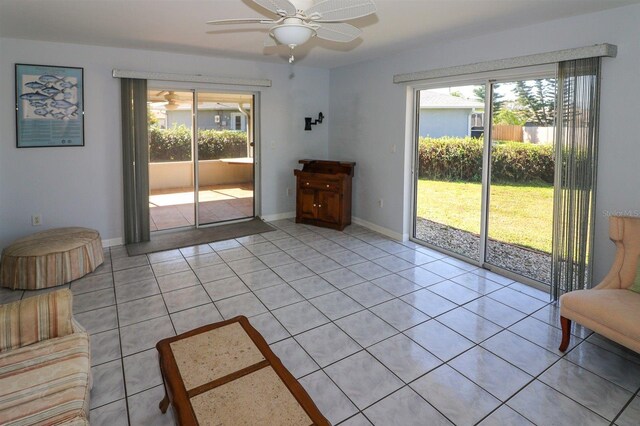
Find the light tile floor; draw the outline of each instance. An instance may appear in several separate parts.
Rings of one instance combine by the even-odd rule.
[[[640,425],[640,356],[578,326],[574,326],[570,350],[563,354],[557,350],[560,339],[557,307],[549,302],[547,294],[412,243],[400,244],[353,224],[343,232],[294,224],[291,220],[272,222],[279,230],[233,240],[128,258],[123,246],[106,250],[105,264],[90,275],[71,283],[76,318],[91,332],[94,387],[91,393],[91,425],[173,425],[172,413],[162,415],[157,407],[164,393],[154,345],[158,340],[205,324],[242,314],[247,316],[333,424],[356,425],[421,425],[460,424],[503,425],[526,424],[549,425]],[[20,299],[24,293],[1,290],[0,303]]]

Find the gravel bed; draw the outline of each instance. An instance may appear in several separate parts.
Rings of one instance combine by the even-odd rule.
[[[490,239],[488,245],[487,263],[512,271],[546,284],[550,284],[551,278],[551,258],[550,254],[500,242]],[[446,248],[473,259],[479,259],[479,236],[472,233],[460,230],[422,218],[417,218],[416,231],[416,238],[423,240],[439,247]]]

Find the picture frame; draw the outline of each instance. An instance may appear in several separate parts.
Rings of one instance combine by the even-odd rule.
[[[22,64],[15,63],[15,70],[16,148],[57,147],[79,147],[84,146],[84,87],[83,68],[46,65]]]

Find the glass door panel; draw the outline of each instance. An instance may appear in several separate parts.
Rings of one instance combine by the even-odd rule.
[[[149,89],[148,93],[149,177],[150,231],[159,231],[168,229],[195,225],[195,204],[194,193],[192,136],[193,122],[192,118],[193,100],[193,92],[187,91]]]
[[[243,94],[205,92],[197,91],[197,137],[197,165],[196,170],[198,190],[198,225],[254,217],[254,173],[253,136],[254,110],[253,95]]]
[[[511,81],[492,85],[492,123],[490,156],[491,160],[487,220],[487,237],[485,263],[550,285],[551,273],[551,254],[553,213],[555,86],[555,78],[544,79]]]
[[[480,262],[480,243],[482,199],[484,116],[484,84],[422,90],[418,92],[418,152],[417,179],[415,199],[415,215],[414,238]]]

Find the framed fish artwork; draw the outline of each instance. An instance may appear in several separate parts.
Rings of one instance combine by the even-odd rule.
[[[83,68],[24,64],[15,64],[16,90],[16,139],[18,148],[80,146],[84,146],[84,112],[83,89]]]

